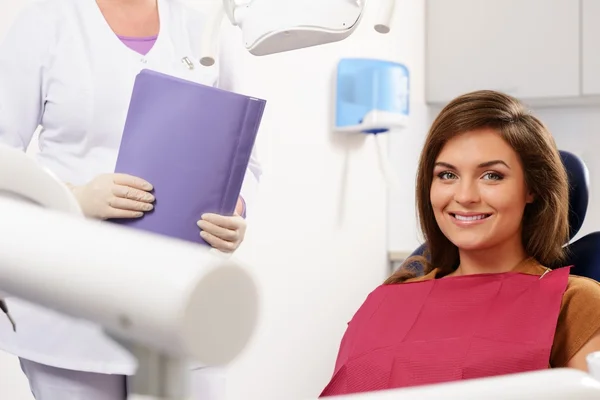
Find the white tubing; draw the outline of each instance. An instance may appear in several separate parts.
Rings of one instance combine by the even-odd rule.
[[[375,21],[374,28],[378,33],[386,34],[390,32],[391,28],[391,21],[393,16],[396,3],[396,0],[380,0],[380,5]]]
[[[400,187],[400,181],[398,175],[395,171],[394,167],[390,160],[388,155],[382,142],[383,138],[382,134],[376,134],[374,139],[376,144],[380,168],[382,174],[389,189]]]

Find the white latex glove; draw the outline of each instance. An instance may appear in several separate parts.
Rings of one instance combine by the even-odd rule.
[[[104,174],[95,178],[87,184],[82,186],[77,186],[69,185],[80,205],[85,216],[102,220],[116,218],[139,218],[146,212],[153,210],[154,196],[148,192],[153,189],[152,185],[148,182],[140,178],[125,174]]]
[[[201,230],[200,235],[203,239],[213,247],[225,253],[231,253],[237,249],[244,239],[247,225],[246,220],[237,214],[230,216],[225,216],[216,214],[209,213],[202,215],[202,219],[197,222],[197,224]]]

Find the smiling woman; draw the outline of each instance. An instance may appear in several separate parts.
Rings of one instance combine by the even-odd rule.
[[[327,396],[494,376],[559,367],[586,369],[585,355],[600,350],[600,285],[595,281],[569,275],[570,268],[561,265],[568,236],[568,185],[567,176],[552,136],[541,122],[512,97],[494,91],[479,91],[458,97],[443,109],[430,129],[419,161],[416,195],[420,223],[429,251],[428,257],[410,257],[386,282],[371,293],[349,323],[341,344],[333,376],[321,395]],[[418,278],[412,268],[416,262],[424,266],[425,275]]]
[[[426,273],[436,268],[444,275],[472,272],[505,272],[511,270],[528,255],[547,267],[559,266],[564,257],[563,246],[568,240],[568,180],[552,135],[541,122],[514,98],[494,91],[477,91],[457,98],[443,109],[434,122],[427,137],[419,164],[417,182],[417,203],[421,227],[430,249],[430,262],[423,258],[417,260],[425,266]],[[490,214],[483,220],[472,226],[458,219],[478,213]],[[414,275],[402,269],[387,283],[400,282]]]
[[[518,155],[496,130],[491,128],[482,128],[463,133],[449,140],[437,158],[434,170],[430,193],[431,206],[438,226],[442,234],[460,251],[460,265],[452,274],[460,274],[482,272],[505,272],[511,270],[518,262],[526,257],[526,252],[521,239],[521,226],[526,205],[533,203],[534,196],[525,183],[525,175]],[[480,271],[476,268],[482,265],[477,259],[483,257],[489,260],[483,264],[485,270]],[[511,261],[499,256],[501,254],[511,254]]]

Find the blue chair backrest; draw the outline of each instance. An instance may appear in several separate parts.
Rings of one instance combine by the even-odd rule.
[[[569,239],[570,243],[566,245],[568,255],[564,265],[573,265],[571,272],[573,274],[588,277],[600,281],[600,232],[593,232],[573,242],[572,240],[579,231],[583,224],[587,212],[589,201],[589,172],[584,162],[578,156],[566,151],[560,151],[560,155],[568,175],[569,181],[569,222],[570,232]],[[423,255],[426,248],[426,244],[422,244],[410,255]],[[416,270],[422,274],[422,270]]]

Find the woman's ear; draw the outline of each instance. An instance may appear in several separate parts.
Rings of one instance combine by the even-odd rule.
[[[535,195],[531,192],[528,191],[526,197],[526,203],[531,204],[529,203],[533,203],[535,199]]]

